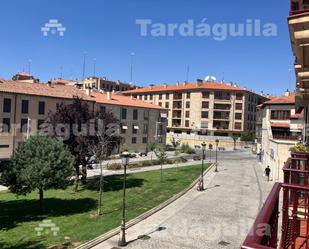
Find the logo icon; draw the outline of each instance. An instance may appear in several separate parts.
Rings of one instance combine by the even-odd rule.
[[[37,233],[37,236],[42,236],[43,233],[47,234],[51,233],[54,235],[52,236],[57,236],[60,230],[60,228],[56,226],[57,225],[53,223],[52,220],[44,220],[34,229]]]
[[[57,32],[59,35],[60,36],[64,36],[64,31],[65,33],[66,29],[57,19],[50,19],[48,23],[46,23],[44,27],[41,28],[42,33],[43,31],[43,36],[48,36],[49,33],[53,34],[54,36]]]

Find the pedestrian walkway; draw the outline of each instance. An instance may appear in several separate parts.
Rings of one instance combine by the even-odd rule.
[[[165,249],[183,249],[190,248],[194,249],[217,248],[240,248],[241,243],[245,238],[258,212],[272,187],[272,183],[265,182],[263,178],[263,170],[253,155],[249,152],[236,152],[226,154],[219,159],[219,173],[212,171],[205,176],[205,182],[206,190],[203,192],[197,192],[195,187],[173,203],[155,214],[127,230],[127,241],[129,241],[127,248],[142,249],[156,248]],[[116,236],[94,247],[96,249],[110,249],[117,246],[118,236]]]

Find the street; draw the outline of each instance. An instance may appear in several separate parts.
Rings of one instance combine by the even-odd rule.
[[[192,249],[209,248],[239,248],[246,236],[258,212],[272,187],[272,183],[265,182],[263,175],[263,170],[257,161],[256,157],[249,151],[219,152],[219,172],[215,173],[213,170],[206,175],[204,180],[206,189],[204,192],[197,192],[195,187],[186,194],[167,207],[127,230],[127,241],[130,241],[126,248],[139,249],[160,248],[164,249],[168,248],[179,249],[188,248]],[[118,236],[116,236],[94,247],[96,249],[110,249],[117,246]]]

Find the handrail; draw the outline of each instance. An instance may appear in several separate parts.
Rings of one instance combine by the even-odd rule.
[[[245,240],[241,248],[244,249],[269,249],[273,247],[268,247],[261,244],[262,241],[264,236],[262,236],[258,233],[261,231],[261,224],[269,224],[269,222],[278,203],[282,183],[276,183],[270,193],[264,204],[257,217],[251,229],[249,234]]]

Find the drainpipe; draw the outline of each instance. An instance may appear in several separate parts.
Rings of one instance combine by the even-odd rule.
[[[13,138],[13,143],[12,154],[14,154],[16,141],[16,127],[17,129],[16,124],[16,117],[17,109],[16,111],[17,107],[17,95],[15,92],[14,97],[14,123]]]

